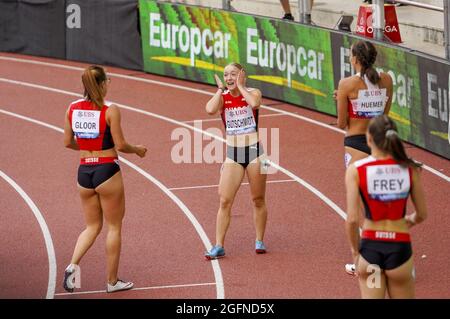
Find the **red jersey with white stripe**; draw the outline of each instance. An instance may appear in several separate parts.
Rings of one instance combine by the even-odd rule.
[[[221,114],[222,120],[226,130],[226,135],[236,135],[247,134],[257,132],[258,128],[258,121],[259,109],[254,109],[250,106],[248,104],[245,99],[242,95],[236,96],[236,97],[231,95],[230,91],[226,91],[222,93],[223,101],[223,108]]]
[[[105,105],[99,110],[95,104],[89,101],[83,99],[75,101],[70,105],[69,112],[69,119],[73,131],[80,149],[81,150],[87,150],[92,151],[97,150],[106,150],[114,147],[114,144],[109,126],[106,122],[105,115],[109,106]]]
[[[365,74],[363,79],[368,89],[359,90],[357,99],[348,100],[348,114],[350,118],[363,119],[370,119],[382,115],[384,112],[385,107],[388,100],[386,88],[381,88],[377,85],[372,84]]]
[[[359,188],[365,208],[366,218],[375,221],[386,220],[397,220],[405,217],[407,200],[412,186],[412,172],[410,167],[405,167],[400,165],[393,159],[386,159],[378,160],[371,156],[355,162],[354,164],[357,169],[359,177]]]

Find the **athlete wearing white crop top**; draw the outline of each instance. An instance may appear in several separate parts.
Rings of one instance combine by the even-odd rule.
[[[392,80],[389,74],[382,72],[378,73],[373,66],[377,56],[377,52],[373,44],[367,41],[359,41],[352,45],[350,59],[353,69],[358,73],[353,76],[342,79],[339,83],[337,94],[337,102],[338,126],[343,129],[346,129],[346,136],[344,140],[345,152],[345,164],[347,166],[355,161],[366,157],[370,154],[365,135],[370,119],[379,115],[388,114],[391,106],[393,90]]]

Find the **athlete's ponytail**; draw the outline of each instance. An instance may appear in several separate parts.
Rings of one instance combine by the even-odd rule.
[[[100,108],[104,106],[104,98],[105,92],[101,85],[106,82],[107,78],[106,79],[106,74],[103,68],[98,66],[91,66],[86,68],[82,76],[82,82],[84,86],[84,97],[93,103]]]
[[[361,66],[361,78],[364,78],[364,75],[366,75],[370,82],[375,85],[379,83],[380,77],[378,73],[373,66],[376,60],[377,54],[376,47],[370,42],[361,40],[352,45],[352,55],[356,57],[359,62]]]
[[[421,164],[408,157],[406,153],[402,142],[398,134],[396,124],[386,115],[382,115],[372,119],[369,124],[368,131],[374,143],[380,150],[389,154],[398,162],[403,165],[409,166],[420,167]]]

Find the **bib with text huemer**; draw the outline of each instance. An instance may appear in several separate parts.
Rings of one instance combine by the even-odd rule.
[[[93,139],[98,137],[100,132],[100,117],[101,111],[81,110],[74,110],[72,116],[72,129],[75,134],[77,138]]]
[[[410,190],[410,179],[408,169],[395,164],[396,165],[387,165],[367,166],[367,189],[370,198],[382,201],[390,201],[407,198]]]
[[[244,107],[230,108],[225,110],[226,127],[226,131],[228,135],[236,135],[245,134],[249,133],[256,132],[256,122],[254,117],[252,108],[248,105]]]
[[[357,99],[351,101],[353,109],[353,111],[357,116],[367,118],[372,118],[383,114],[387,99],[386,89],[384,88],[382,89],[375,89],[359,90]]]

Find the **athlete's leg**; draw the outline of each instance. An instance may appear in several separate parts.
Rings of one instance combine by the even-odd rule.
[[[256,240],[263,241],[266,226],[267,216],[267,209],[265,200],[266,182],[267,176],[261,168],[260,157],[253,162],[248,165],[246,169],[251,191],[253,205],[254,217],[254,221],[256,233]]]
[[[345,163],[347,167],[351,164],[358,160],[365,158],[369,156],[370,155],[366,153],[350,147],[345,146],[345,159],[346,163]]]
[[[368,262],[360,255],[356,266],[358,277],[361,294],[362,299],[384,299],[386,290],[386,277],[383,271],[376,265],[372,265]]]
[[[114,284],[117,280],[118,271],[121,247],[121,235],[122,221],[124,216],[125,208],[124,187],[121,173],[120,171],[95,188],[100,198],[101,205],[108,228],[107,232],[106,245],[108,281],[110,284]]]
[[[216,225],[216,245],[224,246],[225,236],[229,226],[231,217],[231,208],[235,197],[244,176],[245,171],[242,165],[230,160],[227,158],[222,168],[219,185],[219,190],[220,204],[217,216]]]
[[[412,274],[413,268],[413,256],[411,256],[409,260],[398,267],[390,270],[385,271],[387,279],[387,287],[390,298],[399,298],[403,299],[415,297],[415,286],[414,279]]]
[[[71,264],[79,264],[82,258],[95,241],[102,228],[103,221],[102,212],[98,195],[94,189],[90,189],[82,187],[79,184],[78,187],[80,196],[86,224],[86,229],[79,235],[73,254],[71,261]]]

